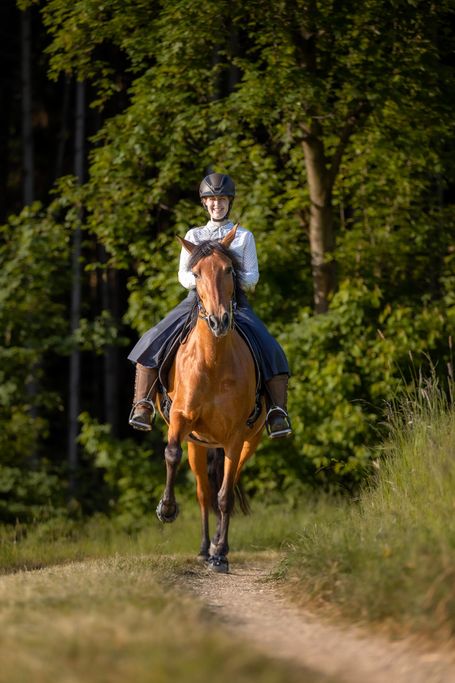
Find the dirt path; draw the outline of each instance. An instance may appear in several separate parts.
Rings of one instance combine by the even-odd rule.
[[[313,613],[295,608],[282,596],[272,582],[265,580],[273,565],[269,563],[246,567],[235,563],[229,575],[215,574],[205,568],[187,573],[188,588],[204,601],[208,608],[219,616],[225,628],[255,644],[258,649],[270,656],[284,658],[346,683],[455,683],[455,661],[449,652],[426,652],[409,642],[399,641],[392,642],[377,635],[371,635],[356,627],[337,626],[322,620]]]

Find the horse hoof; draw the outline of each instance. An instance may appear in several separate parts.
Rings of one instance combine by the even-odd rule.
[[[218,573],[229,573],[229,564],[227,559],[225,556],[213,555],[208,558],[208,565],[210,569]]]
[[[197,560],[198,561],[202,563],[207,563],[209,560],[209,554],[199,553],[196,558]]]
[[[173,514],[169,515],[164,514],[163,510],[164,506],[163,500],[160,500],[156,509],[156,514],[159,520],[163,523],[171,523],[175,521],[179,514],[179,508],[176,502],[175,504],[175,509]]]

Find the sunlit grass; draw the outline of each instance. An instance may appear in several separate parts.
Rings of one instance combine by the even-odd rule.
[[[32,680],[36,683],[55,681],[66,683],[82,680],[92,683],[127,681],[159,683],[179,679],[189,683],[204,683],[212,677],[223,683],[234,680],[243,683],[253,680],[259,683],[322,683],[331,679],[260,655],[249,645],[223,631],[208,611],[184,590],[186,572],[204,571],[195,559],[199,546],[199,512],[195,500],[181,500],[181,514],[173,525],[161,525],[153,514],[130,529],[102,516],[80,521],[59,517],[24,527],[4,527],[0,532],[0,639],[1,680],[13,683]],[[246,564],[254,555],[254,562],[278,560],[280,552],[300,528],[299,515],[292,511],[254,504],[251,516],[235,515],[232,521],[231,566]]]
[[[321,683],[330,679],[260,655],[240,638],[228,636],[203,606],[182,591],[182,577],[186,571],[201,571],[195,563],[181,557],[143,555],[138,557],[115,556],[107,559],[68,563],[41,570],[16,573],[0,577],[0,680],[10,683],[46,683],[83,681],[89,683],[145,682],[162,683],[179,680],[189,683],[204,683],[212,678],[223,683],[249,683],[253,680],[259,683]]]
[[[39,568],[65,562],[109,557],[115,554],[126,556],[145,554],[164,556],[179,554],[183,556],[195,557],[199,549],[200,539],[199,509],[194,499],[181,500],[181,514],[173,524],[162,525],[152,513],[132,530],[126,529],[116,521],[101,516],[81,521],[75,521],[61,516],[35,525],[0,528],[0,574],[17,570]],[[230,544],[232,553],[280,551],[291,544],[302,525],[306,512],[272,506],[268,507],[253,501],[251,515],[245,516],[240,513],[234,515],[231,523]],[[211,524],[214,530],[214,517]]]
[[[416,391],[409,394],[390,409],[390,436],[378,465],[377,481],[354,503],[340,502],[336,505],[322,503],[319,516],[309,518],[300,533],[294,549],[288,554],[287,568],[294,581],[294,595],[308,595],[336,603],[351,618],[361,618],[384,622],[388,620],[421,632],[455,635],[455,412],[436,383],[420,383]]]

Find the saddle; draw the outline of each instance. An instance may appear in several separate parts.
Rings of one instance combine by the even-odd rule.
[[[191,311],[182,329],[177,331],[167,342],[163,354],[163,359],[158,370],[158,392],[161,396],[160,405],[161,411],[165,421],[169,423],[169,418],[172,401],[168,393],[168,379],[169,373],[179,347],[187,342],[188,338],[195,326],[197,321],[198,310],[196,304]],[[256,378],[256,387],[255,404],[252,412],[246,422],[247,426],[252,428],[262,411],[262,380],[259,363],[253,347],[244,331],[234,322],[234,327],[248,346],[254,362]],[[195,442],[200,440],[191,435]]]

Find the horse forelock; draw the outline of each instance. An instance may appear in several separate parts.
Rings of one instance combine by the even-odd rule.
[[[217,240],[206,240],[196,245],[196,247],[191,254],[188,262],[188,266],[190,270],[196,266],[202,258],[208,257],[215,253],[217,253],[227,258],[231,261],[236,275],[240,267],[239,262],[235,254],[230,250],[226,248]]]
[[[241,269],[240,262],[237,256],[233,252],[233,251],[224,247],[218,240],[207,240],[198,244],[191,254],[188,264],[189,269],[192,270],[202,258],[208,257],[215,253],[217,253],[227,258],[231,261],[235,276],[234,281],[235,292],[234,296],[238,300],[241,295],[241,289],[240,278],[237,276]]]

